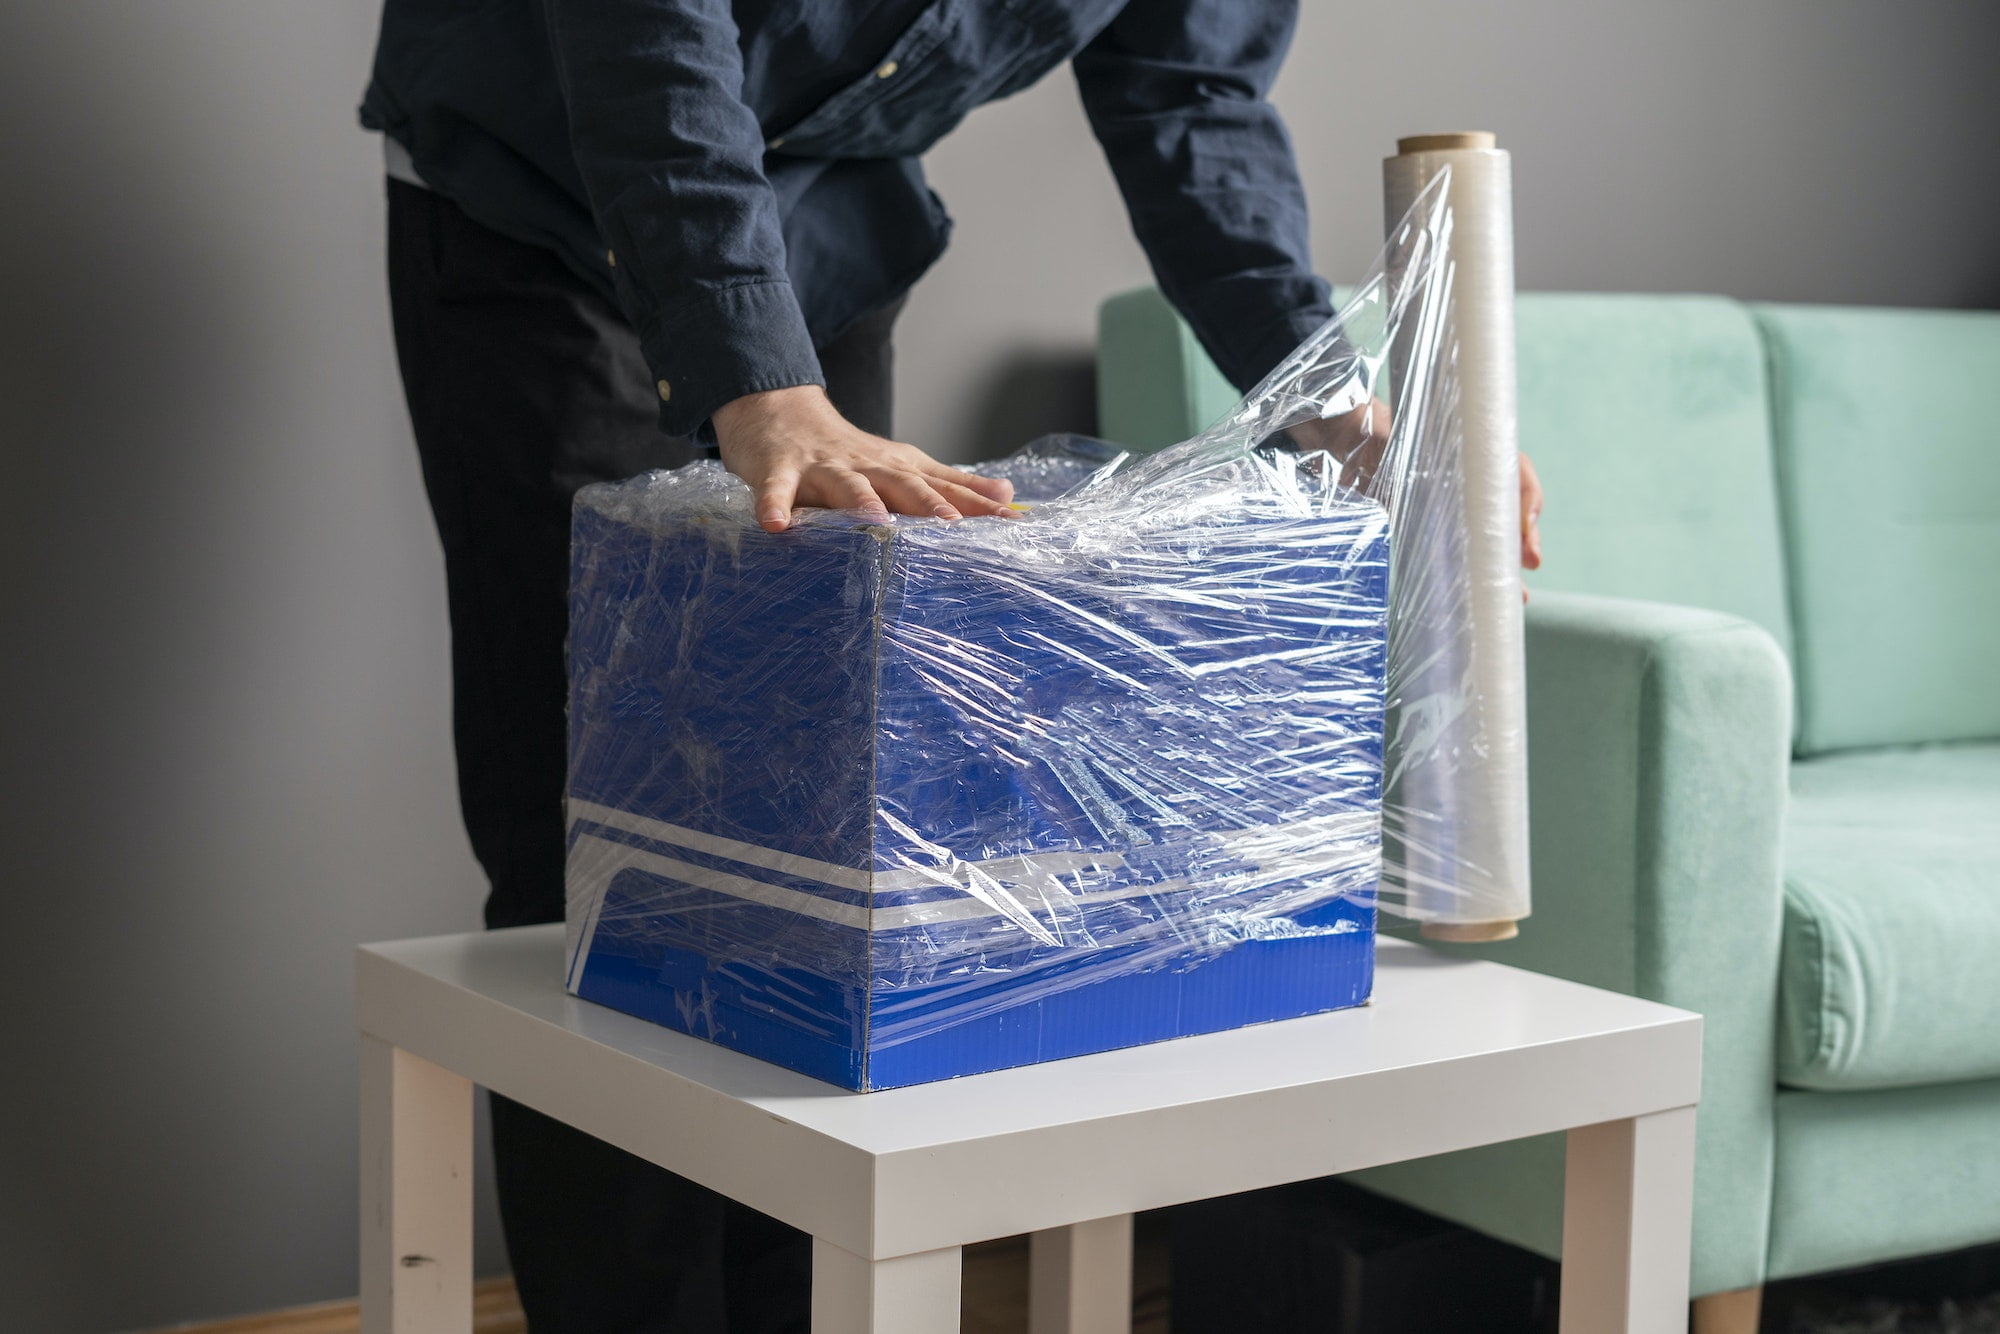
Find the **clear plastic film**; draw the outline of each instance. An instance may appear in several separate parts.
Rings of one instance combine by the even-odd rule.
[[[1445,182],[1424,191],[1344,310],[1209,432],[1142,459],[1078,437],[1049,438],[982,469],[1013,480],[1022,517],[859,524],[851,513],[807,512],[779,535],[756,526],[746,487],[711,461],[580,492],[573,529],[568,890],[571,989],[818,1073],[804,1050],[860,1044],[877,1053],[1118,978],[1192,973],[1242,947],[1320,941],[1366,944],[1383,875],[1385,709],[1406,746],[1389,780],[1412,791],[1410,770],[1468,765],[1464,663],[1436,649],[1468,625],[1462,525],[1437,473],[1456,475]],[[1397,413],[1387,446],[1346,447],[1340,423],[1387,388]],[[1423,846],[1452,810],[1390,811],[1392,837]],[[1400,616],[1434,618],[1435,633],[1390,628],[1391,515]],[[1425,881],[1442,881],[1448,850],[1426,862]]]

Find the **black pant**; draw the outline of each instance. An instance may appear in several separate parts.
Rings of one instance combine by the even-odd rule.
[[[454,730],[462,811],[472,846],[492,885],[484,915],[489,928],[558,921],[563,917],[566,597],[570,501],[579,486],[687,462],[691,445],[658,432],[656,391],[633,332],[618,311],[544,249],[513,241],[476,224],[441,196],[394,180],[389,183],[389,280],[398,355],[424,476],[445,557],[453,654]],[[751,1334],[807,1328],[811,1244],[803,1234],[497,1095],[491,1103],[501,1212],[516,1279],[533,1334]],[[833,401],[857,426],[889,434],[893,308],[864,321],[820,353]]]

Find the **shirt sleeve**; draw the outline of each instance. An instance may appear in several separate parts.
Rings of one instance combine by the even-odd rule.
[[[729,0],[545,0],[549,34],[569,118],[572,151],[609,254],[614,281],[657,382],[663,431],[689,436],[722,404],[749,392],[825,382],[787,272],[779,205],[762,168],[764,141],[755,115],[742,100],[743,62]]]
[[[1311,271],[1305,198],[1287,130],[1266,97],[1291,40],[1296,18],[1296,0],[1131,0],[1114,21],[1074,58],[1073,66],[1090,124],[1106,154],[1161,289],[1188,322],[1226,377],[1246,391],[1333,314],[1328,285]]]

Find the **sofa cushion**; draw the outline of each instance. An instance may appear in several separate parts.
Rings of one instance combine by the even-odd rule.
[[[1795,763],[1786,852],[1786,904],[1780,988],[1778,1070],[1781,1083],[1816,1089],[1879,1088],[2000,1076],[2000,744],[1856,752]]]
[[[1803,755],[1850,747],[2000,737],[2000,389],[2000,315],[1983,313],[1758,306],[1770,353],[1780,492],[1788,548],[1799,706],[1798,748]]]
[[[1522,294],[1516,308],[1520,442],[1537,467],[1549,496],[1543,522],[1545,566],[1528,580],[1532,586],[1693,606],[1742,616],[1766,628],[1785,646],[1789,636],[1772,458],[1763,342],[1746,306],[1716,297]]]

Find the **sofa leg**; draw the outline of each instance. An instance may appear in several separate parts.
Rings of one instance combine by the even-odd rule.
[[[1759,1287],[1717,1293],[1696,1299],[1691,1304],[1691,1334],[1758,1334],[1763,1288]]]

